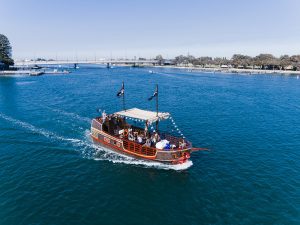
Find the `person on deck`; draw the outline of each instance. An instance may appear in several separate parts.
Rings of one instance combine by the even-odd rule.
[[[104,123],[107,117],[107,115],[105,111],[105,109],[102,113],[102,125]]]
[[[153,146],[155,146],[158,141],[160,141],[160,138],[157,132],[155,130],[151,137],[151,141]]]
[[[161,139],[157,132],[155,132],[154,137],[157,143],[158,142],[161,140]]]
[[[134,141],[135,139],[134,135],[132,133],[132,129],[128,129],[128,138],[130,141]]]
[[[181,143],[179,140],[179,148],[184,149],[186,147],[186,143],[184,139],[183,138]]]
[[[149,123],[150,122],[146,121],[144,133],[145,135],[146,138],[148,134],[148,129]]]
[[[145,144],[142,146],[151,147],[151,142],[150,138],[147,138]]]
[[[137,138],[138,143],[140,143],[140,145],[143,141],[143,139],[141,135],[138,135]]]

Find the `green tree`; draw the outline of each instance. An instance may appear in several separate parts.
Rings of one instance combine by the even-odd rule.
[[[291,66],[292,64],[294,70],[300,70],[300,55],[294,55],[290,57],[290,58]]]
[[[181,64],[185,61],[185,56],[181,55],[177,56],[176,56],[174,60],[174,62],[176,65]]]
[[[263,69],[274,69],[274,67],[279,65],[279,60],[271,54],[260,54],[254,58],[254,61],[255,65],[259,66]]]
[[[217,66],[227,65],[230,64],[230,61],[228,60],[224,57],[217,57],[213,59],[211,63]]]
[[[187,55],[186,58],[187,63],[195,64],[194,63],[196,62],[196,58],[195,57],[191,55]]]
[[[234,54],[232,57],[231,61],[232,65],[236,68],[240,66],[244,67],[245,69],[245,67],[253,65],[253,61],[252,57],[245,55],[238,54]]]
[[[205,56],[207,57],[202,57],[198,58],[199,65],[202,65],[200,66],[205,67],[207,65],[212,64],[213,60],[212,57],[211,57]]]
[[[279,64],[281,68],[282,69],[283,69],[288,66],[292,65],[292,61],[291,63],[289,55],[282,55],[279,59]]]
[[[5,35],[1,34],[0,35],[0,61],[5,64],[6,69],[7,68],[11,65],[14,65],[14,62],[12,58],[11,59],[12,53],[12,48],[8,39]]]
[[[163,65],[164,63],[164,57],[163,59],[162,55],[158,55],[155,57],[155,61],[156,59],[159,65]]]

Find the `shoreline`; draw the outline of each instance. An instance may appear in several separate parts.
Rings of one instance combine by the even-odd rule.
[[[194,71],[198,71],[210,73],[222,73],[241,74],[263,74],[290,75],[300,75],[300,71],[277,70],[272,70],[252,69],[247,69],[227,68],[202,68],[193,66],[191,67],[171,66],[149,66],[155,68],[155,67],[162,68],[177,69],[181,69],[190,70],[190,72]]]
[[[227,68],[205,68],[193,66],[169,66],[149,65],[145,65],[140,68],[146,67],[151,68],[156,68],[175,69],[188,70],[188,72],[199,71],[199,72],[214,73],[235,74],[248,74],[246,75],[258,74],[267,75],[265,74],[274,75],[293,75],[298,76],[300,75],[300,71],[278,70],[271,70],[253,69],[249,69]],[[11,75],[30,75],[31,71],[29,70],[3,70],[5,71],[0,71],[0,76]],[[124,66],[129,67],[132,65],[121,64],[119,65],[114,65],[117,66]],[[53,74],[54,72],[47,71],[46,73]],[[63,72],[56,72],[57,74]],[[98,65],[100,64],[96,64],[94,65]]]

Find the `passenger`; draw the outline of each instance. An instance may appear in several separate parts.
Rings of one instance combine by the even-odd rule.
[[[121,138],[129,138],[128,137],[128,129],[124,129],[119,132]],[[121,136],[122,136],[123,137],[121,137]]]
[[[119,133],[118,129],[114,129],[114,136],[117,136]]]
[[[149,123],[148,120],[145,124],[144,134],[145,138],[148,134],[148,129]]]
[[[129,129],[128,135],[128,139],[131,141],[135,141],[135,138],[133,134],[132,133],[132,129]]]
[[[141,135],[138,135],[137,138],[138,143],[140,143],[140,145],[143,141],[143,139]]]
[[[147,137],[145,144],[142,146],[151,147],[151,140],[148,138]]]
[[[114,135],[117,136],[119,135],[119,131],[121,130],[119,126],[117,125],[114,130]]]
[[[154,132],[151,137],[152,142],[153,146],[156,146],[156,143],[160,141],[161,139],[157,132],[154,131]]]
[[[156,133],[154,130],[154,132],[151,136],[151,141],[152,145],[155,145],[157,141],[156,137]]]
[[[158,143],[161,139],[160,137],[157,132],[156,134],[155,132],[154,137],[155,135],[155,139]]]
[[[186,146],[185,140],[183,138],[182,142],[179,142],[179,148],[180,148],[184,149]]]
[[[102,125],[104,123],[107,117],[107,115],[105,111],[105,109],[102,113]]]

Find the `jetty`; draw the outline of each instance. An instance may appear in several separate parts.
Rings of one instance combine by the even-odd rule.
[[[46,70],[6,70],[0,71],[0,75],[25,75],[36,76],[40,76],[46,74],[67,74],[72,73],[68,70],[60,70],[56,69],[52,70],[48,70],[44,69]]]

